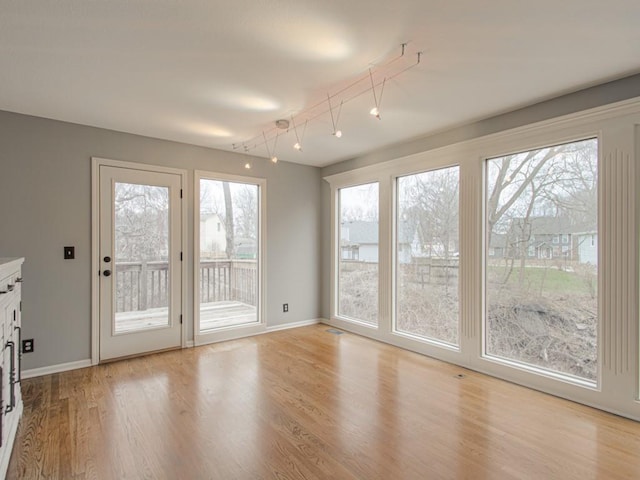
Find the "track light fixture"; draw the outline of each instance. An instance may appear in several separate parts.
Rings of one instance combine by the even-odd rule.
[[[329,94],[327,94],[327,100],[331,117],[333,129],[332,135],[333,135],[337,138],[342,138],[342,131],[337,128],[338,123],[339,121],[340,115],[344,101],[341,101],[336,117],[334,118],[333,109],[331,103],[331,98]]]
[[[274,141],[273,149],[274,150],[270,151],[267,139],[265,134],[263,130],[263,136],[268,156],[270,160],[274,164],[278,162],[278,158],[275,153],[276,148],[277,144],[278,136],[277,134]],[[277,120],[276,125],[279,124]],[[288,121],[284,121],[287,122],[287,127],[288,125]]]
[[[337,138],[341,138],[343,133],[339,126],[340,117],[343,105],[369,92],[373,95],[374,105],[368,112],[373,116],[381,120],[381,104],[384,91],[387,80],[392,80],[420,64],[422,52],[416,52],[417,58],[415,63],[399,62],[405,55],[407,48],[407,43],[402,43],[400,55],[390,59],[383,64],[375,67],[369,68],[367,74],[364,74],[339,90],[331,94],[327,93],[326,104],[323,100],[300,111],[295,116],[291,115],[290,120],[284,119],[275,120],[275,127],[262,132],[262,139],[255,137],[239,145],[233,143],[233,150],[243,147],[246,154],[264,143],[268,157],[273,163],[278,163],[278,158],[275,152],[279,135],[287,133],[292,129],[295,135],[295,142],[292,147],[298,151],[302,151],[306,128],[308,123],[329,113],[331,119],[332,135]],[[300,136],[297,128],[296,119],[301,122],[300,118],[304,118],[304,128]],[[273,150],[269,144],[273,139]],[[381,82],[373,77],[382,78]]]
[[[369,113],[373,116],[380,120],[381,119],[380,112],[380,105],[386,81],[386,76],[383,81],[381,88],[379,97],[376,96],[375,83],[374,85],[373,75],[371,69],[369,69],[369,73],[371,85],[371,89],[374,97],[375,107],[371,109]],[[403,46],[403,55],[404,53],[404,44]]]
[[[291,122],[293,126],[294,132],[296,137],[296,141],[293,147],[295,150],[302,151],[302,146],[301,142],[304,138],[304,134],[305,134],[308,121],[305,121],[304,127],[303,130],[302,135],[300,138],[298,135],[297,127],[293,115],[291,118]]]

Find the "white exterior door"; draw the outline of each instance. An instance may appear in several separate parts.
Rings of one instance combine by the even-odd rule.
[[[180,347],[182,330],[181,323],[182,254],[181,181],[181,176],[177,174],[101,165],[99,169],[99,355],[100,361]]]

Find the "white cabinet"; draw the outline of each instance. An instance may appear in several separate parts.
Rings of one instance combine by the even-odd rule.
[[[1,342],[0,368],[1,372],[0,397],[0,478],[5,478],[19,421],[23,409],[20,386],[21,374],[21,297],[22,282],[21,265],[25,259],[0,258],[0,338]]]

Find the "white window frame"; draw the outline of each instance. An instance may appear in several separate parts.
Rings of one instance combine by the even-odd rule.
[[[331,245],[332,258],[331,265],[331,290],[330,303],[331,315],[338,323],[343,324],[350,325],[357,331],[362,332],[379,330],[381,322],[387,322],[387,313],[382,311],[383,306],[379,300],[378,305],[378,324],[376,325],[353,318],[339,315],[338,309],[339,301],[339,284],[337,275],[339,274],[339,265],[341,257],[340,246],[340,203],[339,196],[342,189],[374,183],[378,183],[379,193],[379,201],[382,197],[380,191],[382,188],[382,182],[375,176],[370,176],[366,180],[350,183],[347,177],[345,182],[337,184],[332,188],[331,203],[332,216]],[[380,294],[380,288],[383,288],[381,264],[384,262],[380,255],[384,248],[387,250],[386,241],[379,235],[378,257],[378,286],[379,298],[383,298]],[[379,202],[379,234],[382,232],[382,223],[388,219],[382,219],[383,213]]]
[[[194,189],[193,210],[194,214],[193,229],[194,233],[193,278],[193,291],[194,345],[201,345],[249,336],[266,332],[265,278],[266,256],[266,194],[267,181],[263,178],[225,174],[200,170],[195,170],[194,175]],[[258,273],[258,304],[257,309],[258,321],[252,323],[219,328],[215,330],[200,332],[200,300],[199,275],[200,253],[200,183],[202,179],[207,180],[235,182],[258,186],[259,191],[258,206]]]
[[[601,370],[600,361],[602,357],[601,339],[602,335],[600,299],[598,297],[598,308],[597,357],[599,361],[597,378],[595,382],[561,372],[557,372],[533,365],[489,354],[486,348],[486,317],[487,313],[486,304],[486,275],[483,275],[483,293],[482,350],[482,359],[500,364],[554,380],[558,380],[581,387],[598,390],[601,377]],[[596,140],[598,147],[598,197],[600,203],[601,195],[601,186],[600,182],[601,160],[600,140],[598,133],[560,142],[547,143],[521,150],[521,152],[543,149],[555,145],[578,142],[590,139]],[[553,234],[552,245],[559,245],[562,249],[564,234]],[[483,169],[486,165],[489,160],[517,152],[513,151],[500,155],[495,155],[483,158]],[[598,270],[598,285],[602,285],[602,272]],[[601,215],[599,210],[597,218],[598,222],[598,230],[600,230]],[[544,256],[545,260],[553,258],[553,248],[551,248],[551,257]],[[483,206],[486,201],[486,191],[482,198]],[[486,264],[487,255],[483,260],[483,269]],[[488,223],[484,217],[484,226]],[[486,181],[483,187],[486,188]]]
[[[410,173],[396,174],[392,176],[393,185],[392,214],[393,219],[392,242],[391,247],[394,249],[392,258],[393,263],[392,278],[393,299],[392,306],[392,329],[391,333],[399,337],[404,337],[413,341],[417,341],[434,348],[447,350],[452,352],[459,353],[461,348],[461,320],[460,322],[461,311],[459,307],[458,314],[458,344],[456,345],[423,336],[411,334],[411,333],[398,330],[396,322],[397,318],[397,286],[396,282],[397,254],[394,247],[397,237],[397,207],[398,195],[397,188],[399,179],[405,177],[449,168],[458,167],[459,177],[459,207],[461,198],[460,184],[462,173],[460,163],[452,163],[445,161],[446,165],[440,165],[422,170],[418,171],[411,171]],[[461,234],[461,216],[459,211],[459,237]],[[460,298],[460,274],[459,272],[458,283],[458,295]],[[461,257],[460,262],[464,262]]]
[[[332,303],[335,295],[335,224],[337,187],[380,181],[380,320],[378,329],[366,329],[336,318],[333,303],[328,323],[360,334],[556,395],[640,420],[639,309],[639,285],[640,165],[640,128],[640,99],[634,99],[552,119],[506,131],[325,177],[331,186],[332,238]],[[484,160],[531,149],[597,137],[599,154],[598,224],[599,306],[598,356],[600,372],[596,386],[548,372],[535,372],[529,368],[484,357],[484,261],[485,251],[484,212]],[[456,164],[460,164],[460,306],[461,326],[460,351],[454,351],[394,334],[392,330],[393,293],[395,177]]]

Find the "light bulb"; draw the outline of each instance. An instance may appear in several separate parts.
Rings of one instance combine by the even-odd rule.
[[[275,164],[276,163],[278,162],[278,158],[276,156],[272,156],[271,158],[271,162]]]
[[[244,166],[245,169],[251,169],[251,165],[248,161]]]
[[[295,149],[300,151],[301,150],[302,150],[301,144],[298,142],[296,142],[293,147]]]
[[[337,138],[341,138],[342,136],[342,131],[340,130],[338,130],[333,133],[333,135]]]
[[[375,107],[371,109],[369,113],[373,116],[379,117],[379,111],[378,107]]]

